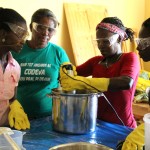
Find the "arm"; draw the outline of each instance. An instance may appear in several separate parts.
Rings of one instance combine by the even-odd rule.
[[[133,53],[130,53],[124,54],[122,59],[121,60],[121,64],[120,64],[121,66],[119,74],[120,74],[120,77],[114,77],[110,78],[110,81],[109,90],[126,90],[131,88],[133,84],[137,79],[138,74],[140,69],[140,66],[138,58],[136,54],[132,52]]]
[[[62,73],[63,71],[61,70],[61,82],[63,89],[67,91],[71,91],[75,89],[80,89],[78,90],[87,89],[94,92],[100,91],[102,92],[110,90],[111,91],[121,90],[125,90],[131,88],[133,84],[133,79],[128,77],[122,76],[123,77],[111,78],[89,78],[78,76],[71,76],[66,73],[65,75],[62,75],[64,73]],[[65,70],[64,72],[66,72]]]
[[[144,140],[144,123],[143,123],[140,125],[129,134],[126,139],[124,143],[123,142],[122,150],[142,150],[145,143]]]
[[[111,91],[122,90],[126,90],[131,88],[133,84],[137,77],[139,70],[139,65],[138,60],[136,55],[132,53],[128,54],[126,54],[121,63],[123,63],[120,65],[122,65],[119,71],[120,76],[118,77],[112,77],[108,78],[102,77],[104,78],[99,77],[95,78],[87,78],[79,76],[73,76],[69,78],[69,76],[62,74],[66,71],[64,70],[60,70],[61,78],[61,83],[64,90],[73,90],[73,88],[76,89],[85,89],[101,91],[103,91],[101,92],[109,90]],[[86,76],[85,73],[86,75],[84,68],[86,68],[86,66],[90,66],[89,63],[84,63],[84,64],[78,67],[77,68],[77,72],[85,76]],[[105,74],[101,75],[104,76],[104,75]],[[95,65],[93,62],[92,63]],[[91,68],[93,67],[88,67]],[[116,71],[118,71],[117,69]],[[112,76],[111,74],[110,76]],[[92,88],[93,87],[95,88]]]
[[[112,91],[121,90],[126,90],[131,88],[133,84],[134,80],[131,78],[127,76],[120,76],[122,77],[118,77],[110,78],[110,81],[108,86],[108,90]]]

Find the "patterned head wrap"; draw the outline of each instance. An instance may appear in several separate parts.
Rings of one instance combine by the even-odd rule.
[[[126,40],[128,37],[128,36],[125,31],[124,31],[120,28],[113,24],[107,23],[100,23],[96,26],[96,30],[98,30],[100,28],[105,29],[111,32],[116,33],[120,36],[121,40],[122,41]]]

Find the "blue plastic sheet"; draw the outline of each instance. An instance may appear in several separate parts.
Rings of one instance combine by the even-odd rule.
[[[124,126],[119,125],[97,120],[97,124],[96,129],[94,132],[86,134],[81,135],[77,135],[65,134],[54,131],[53,132],[52,126],[52,122],[51,117],[45,117],[47,118],[43,118],[31,121],[31,129],[26,131],[26,133],[24,136],[23,141],[23,145],[26,149],[27,150],[49,150],[51,147],[62,144],[76,142],[87,142],[97,144],[102,144],[112,148],[115,149],[115,148],[119,141],[121,141],[125,139],[128,134],[133,130]]]

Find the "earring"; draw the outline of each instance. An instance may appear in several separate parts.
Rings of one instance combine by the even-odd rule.
[[[5,38],[3,38],[2,41],[3,44],[5,42]]]

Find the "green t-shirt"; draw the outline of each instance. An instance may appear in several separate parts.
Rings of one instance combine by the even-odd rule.
[[[19,101],[22,105],[25,111],[28,115],[28,117],[40,117],[44,116],[51,115],[52,107],[52,99],[47,96],[47,94],[51,93],[51,90],[58,87],[58,83],[59,71],[60,65],[65,62],[69,62],[69,59],[65,51],[60,47],[54,44],[49,42],[47,46],[45,48],[33,50],[34,49],[29,48],[27,44],[25,44],[22,50],[19,54],[15,53],[12,53],[14,58],[17,60],[21,67],[21,75],[18,87],[17,96],[17,97]]]

